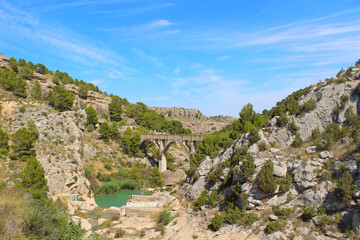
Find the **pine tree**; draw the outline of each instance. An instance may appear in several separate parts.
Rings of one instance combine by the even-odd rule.
[[[112,101],[109,105],[110,120],[112,121],[116,121],[117,122],[121,121],[122,118],[121,117],[122,112],[123,112],[122,108],[120,104],[114,101]]]
[[[98,119],[96,110],[91,106],[90,106],[85,109],[87,116],[87,118],[86,125],[90,125],[91,124],[95,126],[98,122]]]
[[[55,86],[51,92],[50,91],[48,99],[49,101],[49,105],[60,111],[62,111],[69,110],[73,105],[75,98],[74,94],[71,91],[67,90],[61,86]]]
[[[30,93],[32,98],[36,100],[41,100],[43,96],[42,95],[42,90],[40,85],[38,81],[36,80],[33,87],[31,88]]]
[[[161,174],[157,166],[155,166],[152,168],[152,172],[151,176],[152,176],[151,182],[154,187],[158,186],[162,186],[164,185],[163,178],[161,175]]]
[[[27,163],[25,167],[20,173],[19,175],[22,181],[21,182],[21,187],[28,190],[32,193],[38,195],[44,195],[48,190],[47,182],[45,178],[44,171],[43,167],[39,164],[38,160],[33,156],[31,156],[27,158]]]
[[[256,179],[256,183],[259,189],[260,190],[265,193],[271,194],[272,192],[273,194],[276,189],[277,185],[275,182],[275,179],[273,175],[273,171],[274,169],[273,164],[271,160],[268,160],[264,165],[260,171]]]
[[[8,145],[9,137],[8,133],[4,131],[4,130],[0,128],[0,149],[8,149],[9,147]]]
[[[16,132],[11,135],[11,139],[13,143],[11,146],[12,153],[10,157],[13,159],[19,159],[26,160],[27,157],[36,155],[35,154],[35,152],[33,148],[33,145],[36,139],[36,137],[28,128],[24,127],[19,129]]]

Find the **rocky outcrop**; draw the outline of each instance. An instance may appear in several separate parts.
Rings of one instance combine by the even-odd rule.
[[[202,114],[199,110],[195,109],[176,108],[154,107],[147,107],[152,110],[158,113],[163,114],[167,119],[172,120],[178,120],[182,123],[184,128],[187,128],[191,130],[193,134],[208,134],[220,130],[231,123],[237,119],[227,116],[207,117]]]
[[[14,132],[30,120],[34,122],[40,134],[35,146],[36,153],[36,157],[43,167],[45,171],[45,176],[47,180],[49,188],[49,193],[53,196],[57,195],[78,194],[86,196],[89,192],[89,184],[84,175],[83,162],[84,150],[83,135],[81,129],[84,129],[84,125],[86,113],[83,109],[78,113],[71,111],[60,113],[43,106],[41,108],[37,107],[26,107],[25,112],[16,112],[12,126],[12,132]]]
[[[0,68],[6,69],[7,70],[11,70],[11,68],[9,64],[9,59],[2,54],[0,52]]]
[[[169,186],[174,186],[178,184],[179,184],[186,179],[186,175],[183,169],[177,169],[174,171],[167,170],[161,173],[162,176],[164,180],[164,185]]]
[[[307,101],[312,99],[312,100],[316,101],[316,108],[300,117],[295,118],[296,125],[300,128],[299,131],[300,136],[302,139],[306,139],[310,136],[313,129],[317,128],[321,131],[324,131],[329,124],[336,122],[343,123],[345,120],[345,110],[351,105],[355,111],[357,111],[358,99],[351,97],[345,107],[343,111],[340,112],[339,116],[334,117],[334,108],[337,106],[341,106],[341,96],[345,95],[350,96],[353,88],[360,82],[356,81],[348,81],[345,83],[334,83],[328,84],[317,91],[315,91],[316,87],[309,93],[305,96],[301,97],[299,103],[300,105]]]

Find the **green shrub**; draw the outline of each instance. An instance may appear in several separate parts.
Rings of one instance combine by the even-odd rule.
[[[359,96],[360,94],[360,83],[353,89],[352,94],[352,96]]]
[[[33,149],[33,145],[36,139],[36,135],[33,134],[28,128],[24,127],[19,129],[16,132],[11,135],[11,139],[13,143],[11,147],[12,152],[10,157],[13,159],[20,159],[25,160],[29,156],[35,155],[35,150]]]
[[[22,67],[20,68],[20,72],[19,72],[22,77],[26,79],[30,79],[32,77],[33,73],[31,69],[27,66]]]
[[[355,194],[356,190],[356,187],[354,183],[353,184],[353,179],[350,173],[347,173],[341,177],[337,182],[337,186],[334,193],[335,193],[335,198],[340,202],[350,202]]]
[[[264,141],[262,141],[259,143],[258,144],[259,151],[265,151],[266,149],[266,142]]]
[[[65,111],[70,109],[73,105],[75,99],[75,95],[70,91],[60,86],[55,86],[52,91],[49,92],[48,101],[49,99],[49,105],[60,111]]]
[[[277,183],[279,184],[279,190],[284,193],[290,190],[292,183],[293,177],[288,172],[285,177],[277,179]]]
[[[302,146],[303,145],[303,141],[300,136],[301,135],[297,134],[294,141],[293,140],[292,147],[293,147],[297,148]]]
[[[157,223],[162,225],[165,226],[169,224],[171,222],[172,218],[171,212],[167,211],[169,210],[164,210],[162,211],[161,211],[159,216],[157,220]]]
[[[276,124],[278,127],[282,127],[286,126],[286,125],[288,122],[288,118],[285,113],[281,113],[279,117],[276,120]]]
[[[309,100],[303,103],[303,105],[301,107],[301,112],[309,112],[315,109],[316,107],[316,106],[315,102],[311,99],[312,100]]]
[[[151,182],[153,187],[160,187],[164,185],[163,177],[162,177],[160,172],[157,166],[153,166],[152,171],[151,177]]]
[[[194,208],[195,210],[199,210],[201,207],[202,206],[206,204],[208,200],[207,193],[208,195],[208,191],[205,189],[198,198],[195,202],[194,204]]]
[[[245,159],[240,167],[240,171],[244,178],[248,179],[252,176],[251,175],[255,173],[256,168],[254,163],[254,159],[251,155],[247,155]]]
[[[115,238],[123,238],[125,234],[125,230],[121,229],[117,229],[119,230],[116,230],[115,234]]]
[[[287,218],[291,215],[290,214],[294,212],[294,210],[290,208],[280,208],[280,206],[274,206],[272,209],[274,213],[276,216],[284,218]]]
[[[346,105],[350,98],[348,95],[343,94],[341,97],[341,109],[344,109]]]
[[[259,189],[260,190],[265,193],[270,194],[275,192],[277,186],[275,182],[275,179],[273,175],[273,171],[274,169],[273,164],[271,160],[268,160],[261,169],[255,181]]]
[[[111,126],[106,122],[102,122],[104,123],[101,123],[98,132],[102,135],[102,139],[113,139],[117,136],[118,132],[117,125],[114,121]]]
[[[215,207],[216,203],[217,205],[218,197],[218,192],[215,190],[213,190],[210,194],[208,200],[208,202],[211,207]]]
[[[346,110],[345,115],[346,119],[345,124],[346,126],[350,126],[351,127],[356,125],[358,118],[357,120],[357,115],[356,115],[352,106],[349,106]]]
[[[314,217],[316,216],[317,212],[315,208],[316,207],[310,206],[312,207],[307,207],[303,208],[303,212],[301,216],[302,220],[305,221],[309,221]]]
[[[221,163],[217,168],[213,169],[213,168],[209,171],[205,177],[205,179],[209,184],[213,184],[217,182],[218,181],[220,181],[220,178],[224,169],[224,167]]]
[[[0,129],[0,149],[8,149],[9,147],[8,143],[9,139],[9,137],[8,133],[1,128]]]
[[[294,135],[296,135],[299,129],[299,128],[295,123],[293,120],[292,123],[291,121],[288,125],[288,130]]]
[[[98,119],[96,110],[91,106],[90,106],[85,109],[87,116],[86,121],[86,125],[88,125],[92,124],[94,126],[98,123]]]
[[[112,167],[109,163],[105,163],[104,166],[105,169],[109,171],[113,170],[112,169]]]
[[[34,156],[31,156],[27,158],[27,163],[26,165],[19,174],[19,176],[21,179],[21,183],[22,184],[18,185],[34,194],[46,196],[45,195],[48,190],[47,181],[45,178],[45,174],[43,168]]]
[[[265,229],[265,231],[267,234],[271,234],[278,231],[283,231],[284,227],[287,223],[286,221],[282,220],[276,220],[278,221],[270,222]]]
[[[222,226],[224,222],[224,220],[223,216],[216,214],[213,218],[211,222],[210,228],[214,231],[215,231],[219,230]]]
[[[133,180],[127,179],[128,180],[114,181],[106,182],[102,184],[97,188],[93,191],[96,195],[103,194],[109,194],[114,193],[121,189],[137,189],[139,188],[139,184],[138,182]]]
[[[118,102],[112,101],[109,105],[110,120],[118,122],[122,120],[121,113],[122,115],[123,110],[121,106]]]

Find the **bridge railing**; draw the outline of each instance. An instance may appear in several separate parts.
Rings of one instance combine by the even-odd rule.
[[[202,135],[179,135],[161,134],[141,134],[140,138],[142,139],[140,140],[165,140],[182,141],[202,141],[203,137]]]

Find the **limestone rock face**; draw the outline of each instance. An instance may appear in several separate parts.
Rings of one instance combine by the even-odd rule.
[[[9,59],[2,54],[0,52],[0,68],[6,69],[7,70],[11,70],[11,68],[9,64]]]
[[[174,172],[169,170],[167,170],[161,173],[163,178],[164,178],[164,184],[167,186],[173,186],[178,184],[186,179],[186,175],[184,171],[185,170],[180,169],[176,169]]]
[[[319,91],[311,91],[307,96],[303,96],[299,102],[300,105],[307,101],[313,99],[316,103],[316,109],[305,114],[301,117],[295,118],[296,125],[300,128],[299,131],[300,136],[302,139],[306,139],[310,136],[313,129],[317,128],[321,131],[324,131],[327,126],[335,121],[336,122],[343,123],[345,120],[345,116],[344,118],[345,111],[343,111],[337,116],[333,116],[333,110],[335,106],[341,106],[341,96],[346,95],[350,96],[352,90],[358,83],[355,81],[349,81],[345,84],[335,84],[337,83],[328,84],[320,89]],[[345,107],[353,106],[353,110],[357,110],[357,99],[350,98],[350,100]]]
[[[316,182],[313,182],[317,175],[315,171],[315,167],[310,164],[311,163],[305,162],[307,163],[302,163],[297,170],[295,170],[294,180],[296,184],[299,188],[300,190],[304,190],[310,187],[312,187],[316,185]]]
[[[205,188],[206,183],[205,178],[206,177],[201,177],[192,185],[188,194],[192,199],[195,199],[199,197],[201,193]]]
[[[84,126],[74,124],[84,122],[84,119],[77,121],[80,116],[86,116],[85,112],[76,113],[71,111],[60,113],[55,111],[50,108],[27,107],[25,113],[16,113],[15,120],[12,125],[13,132],[22,127],[22,123],[26,123],[30,120],[33,120],[39,132],[39,138],[35,145],[36,157],[44,169],[49,188],[49,192],[52,196],[68,194],[76,194],[87,195],[89,192],[89,184],[84,175],[83,163],[84,148],[82,131],[79,129]]]

